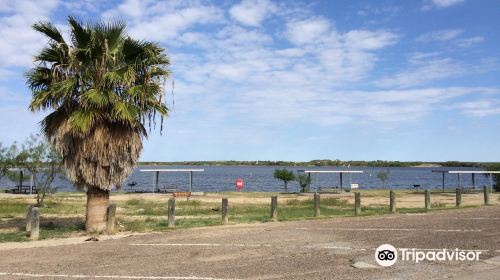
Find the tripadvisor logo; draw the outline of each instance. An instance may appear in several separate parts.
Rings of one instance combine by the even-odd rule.
[[[400,261],[411,261],[417,263],[424,261],[479,261],[479,257],[482,252],[477,250],[461,250],[457,248],[453,250],[445,249],[427,250],[400,248],[399,251]],[[398,259],[398,250],[393,246],[389,244],[382,244],[375,251],[375,260],[380,265],[386,267],[394,265]]]
[[[378,264],[385,267],[391,266],[395,264],[397,260],[398,256],[397,251],[395,247],[389,244],[383,244],[378,247],[375,252],[375,259]]]

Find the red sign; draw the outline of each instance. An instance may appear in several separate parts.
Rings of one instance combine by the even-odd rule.
[[[244,183],[243,179],[239,178],[236,180],[236,188],[241,189],[244,187]]]

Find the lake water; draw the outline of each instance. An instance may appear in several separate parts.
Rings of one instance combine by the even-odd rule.
[[[274,169],[283,167],[231,166],[142,166],[137,168],[124,184],[122,190],[130,190],[129,183],[133,181],[137,183],[132,190],[143,191],[152,191],[154,184],[154,172],[140,172],[140,169],[156,169],[165,168],[172,169],[176,168],[183,169],[204,169],[204,172],[193,172],[193,191],[208,191],[215,192],[236,190],[234,181],[239,178],[243,179],[245,183],[243,191],[267,191],[272,192],[284,190],[283,183],[273,178]],[[442,174],[430,172],[439,168],[401,168],[397,167],[387,168],[363,167],[353,167],[349,170],[363,170],[363,174],[343,174],[343,187],[349,186],[349,182],[359,184],[360,189],[382,189],[382,182],[376,177],[380,171],[389,170],[390,174],[385,186],[390,189],[408,189],[417,184],[424,188],[442,188]],[[159,187],[171,189],[188,190],[189,184],[188,173],[182,172],[176,173],[164,172],[159,175]],[[321,174],[312,174],[311,190],[315,190],[317,187],[328,188],[339,186],[339,174]],[[58,178],[54,183],[58,191],[74,191],[73,185],[67,180]],[[288,169],[293,171],[304,170],[348,170],[348,168],[334,167],[289,167]],[[457,174],[445,174],[445,187],[454,188],[458,186]],[[475,177],[475,186],[489,185],[489,178],[478,173]],[[462,174],[461,179],[461,186],[472,186],[471,174]],[[0,182],[0,188],[11,188],[16,184],[4,178]],[[289,182],[288,191],[299,191],[299,186],[297,182]],[[481,170],[476,168],[442,168],[448,170]],[[24,183],[29,184],[29,181]]]

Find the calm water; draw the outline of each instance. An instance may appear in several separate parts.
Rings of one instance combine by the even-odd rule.
[[[244,191],[284,191],[283,183],[273,178],[275,167],[235,166],[142,166],[136,169],[123,186],[122,190],[131,190],[127,183],[134,182],[138,183],[132,190],[145,191],[151,191],[154,184],[154,172],[140,172],[140,169],[180,168],[204,169],[204,172],[194,172],[193,179],[193,191],[210,191],[214,192],[235,190],[235,179],[242,178],[245,182]],[[440,188],[442,184],[442,173],[432,173],[431,171],[438,168],[375,168],[371,167],[353,168],[349,170],[363,170],[364,174],[352,174],[351,179],[348,173],[343,175],[343,186],[348,186],[350,181],[359,184],[360,188],[365,189],[382,188],[382,183],[377,177],[378,172],[385,170],[391,171],[386,184],[389,189],[410,189],[415,184],[419,184],[423,188]],[[159,174],[159,188],[187,190],[189,185],[188,174],[183,172],[177,173],[168,172]],[[312,174],[311,191],[319,187],[334,187],[339,185],[339,174],[326,174]],[[58,178],[54,184],[59,191],[74,191],[72,184],[67,180]],[[446,188],[453,188],[458,186],[457,174],[445,174]],[[297,171],[302,169],[313,170],[347,170],[347,168],[319,167],[290,167],[289,170]],[[489,185],[489,179],[483,175],[477,174],[475,180],[477,186]],[[461,175],[461,186],[472,186],[471,175]],[[0,182],[0,188],[12,187],[16,184],[3,178]],[[299,184],[291,181],[288,186],[288,191],[299,191]],[[476,168],[445,168],[452,170],[480,170]],[[25,184],[29,184],[28,180]]]

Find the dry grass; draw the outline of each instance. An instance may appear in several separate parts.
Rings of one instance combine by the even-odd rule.
[[[186,198],[177,198],[176,203],[176,226],[180,228],[216,225],[221,224],[220,211],[221,198],[226,196],[229,200],[229,217],[231,223],[270,222],[270,195],[278,195],[278,217],[279,221],[310,219],[314,218],[312,194],[245,193],[209,193],[192,197],[188,202]],[[166,194],[131,194],[113,193],[110,200],[117,205],[118,230],[126,232],[144,232],[168,230],[166,222],[166,203],[171,196]],[[41,238],[68,237],[85,235],[84,228],[86,197],[84,193],[58,193],[47,197],[45,206],[41,210]],[[28,239],[23,232],[25,225],[25,212],[28,205],[34,203],[36,198],[24,195],[0,194],[0,242],[13,241],[23,241]],[[343,193],[341,194],[321,194],[321,213],[323,217],[353,216],[354,193]],[[362,202],[362,215],[386,214],[388,210],[389,190],[362,190],[361,194]],[[399,213],[413,213],[424,212],[424,192],[416,193],[412,191],[398,190],[396,194],[396,203]],[[455,208],[455,197],[454,193],[433,192],[431,196],[432,211]],[[464,207],[483,205],[483,193],[462,194],[462,203]],[[490,196],[491,204],[500,204],[500,196],[497,192]]]

